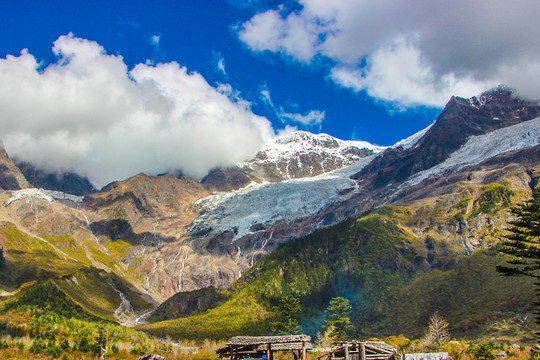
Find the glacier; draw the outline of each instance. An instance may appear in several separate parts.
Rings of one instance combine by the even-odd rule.
[[[429,169],[416,173],[399,186],[400,189],[415,185],[428,178],[456,172],[467,166],[476,165],[489,158],[508,152],[534,146],[540,144],[540,117],[511,126],[493,131],[487,134],[469,137],[465,144],[453,153],[443,162]]]
[[[251,233],[250,228],[257,223],[271,225],[281,222],[314,215],[325,207],[337,201],[341,201],[350,196],[354,191],[344,195],[339,195],[343,190],[352,189],[358,189],[357,183],[349,177],[358,172],[378,155],[371,155],[360,160],[349,166],[318,176],[308,178],[287,180],[279,183],[253,183],[242,189],[232,192],[215,194],[202,199],[192,205],[199,207],[201,214],[193,223],[191,230],[200,229],[211,229],[211,232],[216,234],[232,230],[237,230],[232,242]]]

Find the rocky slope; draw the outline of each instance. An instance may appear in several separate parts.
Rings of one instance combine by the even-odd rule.
[[[8,155],[2,142],[0,142],[0,189],[5,190],[14,190],[31,187],[31,186],[26,179],[20,170],[13,162]]]

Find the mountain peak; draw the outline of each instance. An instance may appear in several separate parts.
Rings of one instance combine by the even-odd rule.
[[[439,164],[448,158],[450,154],[457,150],[464,145],[469,137],[483,135],[502,128],[518,124],[536,118],[540,116],[540,105],[534,102],[524,100],[516,96],[513,90],[505,86],[500,86],[471,98],[452,97],[436,121],[411,149],[394,149],[386,152],[359,173],[354,175],[354,179],[361,179],[369,174],[378,186],[384,186],[390,183],[403,181],[413,174],[430,168]]]
[[[315,176],[349,165],[367,156],[383,151],[386,147],[377,146],[364,141],[341,140],[326,134],[315,134],[304,131],[296,131],[275,139],[263,147],[254,159],[244,164],[244,168],[257,177],[261,177],[267,180],[276,181]]]
[[[467,99],[470,105],[477,108],[484,106],[484,105],[507,103],[514,101],[523,102],[516,94],[515,90],[510,87],[504,85],[500,85],[496,87],[488,90],[479,95],[471,97]]]

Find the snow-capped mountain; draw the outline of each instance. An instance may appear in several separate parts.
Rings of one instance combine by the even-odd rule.
[[[315,176],[332,171],[351,164],[367,156],[383,151],[386,147],[377,146],[363,141],[344,141],[325,134],[314,134],[303,131],[296,131],[286,136],[277,138],[261,150],[254,159],[244,164],[242,168],[251,170],[254,174],[260,174],[266,179],[287,180]]]
[[[338,139],[326,134],[315,134],[303,131],[296,131],[274,139],[260,150],[253,159],[237,166],[224,169],[213,169],[201,182],[211,190],[225,191],[236,190],[242,188],[253,182],[257,183],[270,182],[274,183],[292,179],[308,178],[331,172],[349,165],[363,158],[383,151],[386,147],[378,146],[362,141],[346,141]]]

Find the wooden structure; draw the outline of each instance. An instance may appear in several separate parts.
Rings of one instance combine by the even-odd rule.
[[[300,360],[305,360],[307,357],[307,350],[313,349],[313,345],[310,342],[312,337],[305,335],[289,335],[285,336],[263,336],[259,337],[243,336],[232,337],[227,343],[226,346],[215,351],[220,357],[220,359],[227,358],[231,360],[248,359],[262,359],[273,360],[273,354],[277,351],[291,351],[294,355],[295,359]]]
[[[149,355],[145,355],[138,358],[135,360],[167,360],[166,358],[159,355],[151,354],[147,354]]]
[[[331,351],[324,354],[316,358],[317,360],[325,358],[329,360],[337,359],[352,360],[395,360],[400,359],[396,349],[389,345],[383,342],[350,340],[342,342]]]

